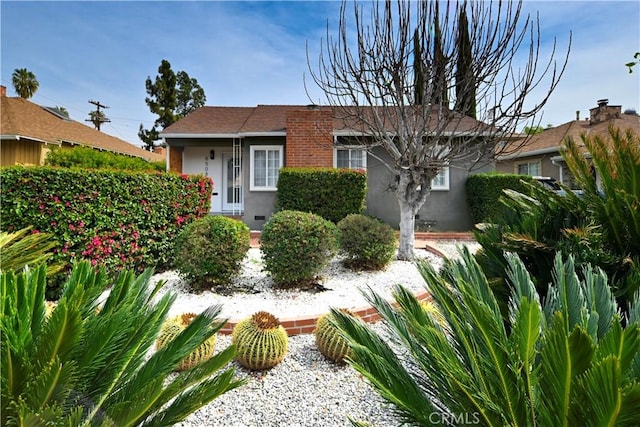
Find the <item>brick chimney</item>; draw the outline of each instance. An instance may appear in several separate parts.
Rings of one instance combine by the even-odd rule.
[[[595,124],[603,122],[609,120],[619,118],[621,117],[621,106],[616,106],[608,105],[609,99],[601,99],[597,101],[598,106],[590,109],[590,124]]]
[[[6,87],[4,85],[0,85],[0,96],[2,97],[6,97]]]
[[[333,167],[333,119],[331,109],[313,105],[288,110],[286,118],[286,166],[291,167],[309,166],[320,167]]]

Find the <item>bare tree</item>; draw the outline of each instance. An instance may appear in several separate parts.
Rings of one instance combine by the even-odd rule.
[[[396,195],[400,210],[400,259],[413,259],[415,216],[430,194],[432,180],[444,166],[455,164],[470,168],[477,161],[504,153],[505,141],[514,135],[517,127],[524,121],[533,121],[557,85],[567,63],[570,46],[560,62],[556,62],[556,40],[549,58],[539,66],[541,44],[538,20],[521,14],[522,3],[473,1],[449,4],[440,9],[435,1],[399,1],[372,2],[369,13],[355,0],[352,19],[347,17],[348,1],[343,0],[337,36],[332,36],[328,27],[326,40],[322,42],[317,68],[313,67],[307,54],[312,79],[322,90],[337,122],[353,133],[370,154],[380,159],[395,177],[391,187]],[[534,90],[540,94],[537,101],[531,102],[528,97]]]

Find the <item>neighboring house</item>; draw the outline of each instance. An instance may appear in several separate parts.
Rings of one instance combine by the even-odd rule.
[[[160,134],[168,148],[167,167],[172,171],[188,174],[205,174],[215,181],[210,213],[238,216],[252,229],[260,230],[275,209],[278,172],[281,167],[330,167],[366,169],[368,178],[368,190],[365,213],[379,218],[397,228],[400,216],[396,195],[390,189],[394,177],[379,159],[388,156],[379,148],[372,154],[357,146],[349,145],[349,137],[353,141],[354,131],[342,128],[334,118],[330,107],[308,106],[260,105],[254,107],[201,107],[167,128]],[[416,223],[434,230],[452,231],[469,230],[472,226],[466,200],[465,184],[468,172],[465,168],[449,165],[433,182],[433,190],[427,201],[416,217]],[[478,124],[475,120],[470,119],[469,129]]]
[[[553,178],[571,188],[575,187],[571,174],[562,158],[560,150],[563,143],[567,138],[571,138],[582,146],[581,135],[596,136],[609,140],[609,127],[613,126],[623,131],[631,129],[640,135],[640,116],[634,111],[628,110],[623,113],[620,106],[609,105],[607,98],[597,101],[598,106],[590,109],[590,114],[588,118],[580,119],[580,112],[576,111],[576,120],[568,122],[556,127],[548,128],[539,134],[533,135],[517,153],[507,156],[499,157],[496,163],[496,170],[501,172],[522,174],[534,176],[544,176]],[[522,142],[515,140],[514,145]]]
[[[165,161],[165,155],[151,152],[72,120],[52,108],[42,107],[27,100],[17,97],[6,97],[6,87],[0,86],[0,112],[1,116],[0,133],[0,166],[10,166],[18,164],[27,165],[43,165],[46,155],[52,146],[70,147],[78,145],[90,147],[96,149],[145,159],[153,161]]]

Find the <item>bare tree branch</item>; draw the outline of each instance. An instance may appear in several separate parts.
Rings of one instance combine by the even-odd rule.
[[[389,158],[384,160],[396,178],[394,187],[401,209],[401,257],[409,258],[413,252],[403,254],[403,231],[408,234],[408,225],[413,226],[413,218],[430,193],[430,182],[444,166],[451,164],[471,166],[480,159],[488,159],[521,148],[504,142],[513,138],[517,127],[534,120],[559,82],[567,63],[570,47],[557,63],[555,39],[550,57],[542,62],[539,18],[522,15],[522,2],[499,2],[473,1],[455,2],[399,1],[372,2],[367,10],[356,0],[351,8],[346,0],[341,5],[337,34],[333,35],[327,25],[326,40],[322,41],[317,65],[313,67],[307,53],[311,77],[322,90],[338,124],[344,132],[351,132],[369,152],[381,146]],[[534,89],[540,98],[530,101]]]

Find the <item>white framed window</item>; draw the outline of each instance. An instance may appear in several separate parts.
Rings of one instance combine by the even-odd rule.
[[[252,145],[250,148],[250,191],[276,191],[279,173],[279,169],[283,166],[283,146],[272,146]]]
[[[540,170],[540,161],[532,161],[530,162],[516,163],[515,168],[516,166],[516,172],[517,174],[533,176],[537,176],[541,175]]]
[[[367,154],[366,150],[358,148],[351,148],[342,147],[334,149],[334,167],[338,168],[359,169],[366,170],[366,164]]]
[[[435,178],[432,179],[431,185],[431,189],[437,191],[449,191],[449,167],[443,167]]]

